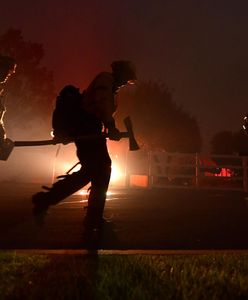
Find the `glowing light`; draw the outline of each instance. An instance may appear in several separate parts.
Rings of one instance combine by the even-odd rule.
[[[134,85],[136,82],[136,80],[128,80],[127,84],[128,83],[130,85]]]
[[[125,172],[117,163],[113,163],[112,166],[110,184],[113,185],[121,185],[122,181],[123,181],[125,176]],[[60,174],[65,174],[71,169],[72,165],[72,164],[63,162],[65,163],[61,164],[60,163],[58,167],[57,165],[57,172],[58,170]],[[80,170],[81,166],[80,164],[76,166],[75,167],[71,172],[76,172]]]
[[[83,203],[87,204],[88,202],[88,193],[87,189],[83,189],[75,193],[74,194],[74,195],[81,196],[81,199],[79,200],[71,201],[64,201],[58,204],[59,205],[66,205],[70,204]],[[106,201],[120,200],[121,199],[117,193],[110,191],[108,191]],[[114,198],[113,195],[116,195]]]
[[[64,163],[62,168],[64,171],[64,173],[68,172],[73,166],[72,164],[68,163]],[[75,165],[75,166],[72,171],[72,172],[76,172],[80,170],[81,169],[81,165],[79,164],[77,165]]]
[[[148,187],[148,176],[146,175],[131,175],[130,178],[130,186],[137,187]]]
[[[233,175],[233,173],[231,169],[225,168],[221,168],[221,172],[219,174],[215,174],[216,177],[232,177]]]
[[[112,168],[111,174],[111,178],[110,180],[111,184],[115,184],[119,182],[119,181],[123,179],[124,173],[122,169],[115,163],[113,163]]]
[[[75,193],[76,195],[85,196],[85,197],[89,195],[89,193],[88,189],[83,189]],[[111,191],[107,191],[107,196],[111,196],[115,195],[115,193]]]
[[[89,190],[83,189],[78,192],[75,193],[82,196],[87,196],[89,192],[87,191]]]

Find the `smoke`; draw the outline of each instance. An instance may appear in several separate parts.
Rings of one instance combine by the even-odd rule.
[[[14,149],[7,161],[1,161],[0,164],[1,171],[0,176],[0,181],[9,182],[27,182],[34,183],[47,182],[51,181],[52,167],[55,149],[44,149],[36,148],[28,149],[26,146],[21,148],[14,148]]]
[[[56,179],[57,176],[65,174],[70,169],[78,162],[75,145],[73,143],[66,145],[53,145],[41,146],[19,147],[14,148],[7,161],[0,161],[0,182],[19,183],[32,183],[51,186]],[[113,171],[112,178],[115,184],[120,184],[120,177],[122,181],[120,185],[124,185],[124,178],[126,170],[127,156],[129,152],[128,139],[123,139],[117,142],[113,141],[108,141],[108,147],[112,162]],[[52,138],[50,134],[51,129],[50,124],[37,118],[27,127],[11,128],[11,130],[7,130],[7,137],[14,141],[19,140],[44,140]],[[119,178],[115,178],[118,174]],[[87,142],[85,146],[87,147]]]
[[[76,157],[74,144],[68,145],[57,145],[26,147],[15,147],[7,161],[0,161],[0,166],[1,170],[0,177],[0,182],[25,183],[38,183],[42,185],[51,185],[56,179],[57,176],[64,174],[78,161]]]
[[[58,153],[58,145],[39,146],[21,147],[15,147],[9,157],[7,161],[0,161],[0,182],[25,183],[38,183],[51,185],[56,176],[66,171],[66,167],[73,165],[77,160],[75,156],[75,148],[73,144],[66,146],[61,146]],[[51,122],[37,117],[24,124],[20,121],[22,126],[15,127],[13,126],[6,126],[7,137],[14,141],[21,140],[44,140],[51,139]],[[64,164],[64,168],[60,166]]]

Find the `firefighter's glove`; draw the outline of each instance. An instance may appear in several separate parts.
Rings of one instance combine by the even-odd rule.
[[[121,138],[120,132],[116,127],[112,127],[108,129],[108,136],[110,140],[119,141]]]
[[[61,141],[62,144],[66,145],[72,142],[72,138],[67,137],[63,137],[63,139]]]

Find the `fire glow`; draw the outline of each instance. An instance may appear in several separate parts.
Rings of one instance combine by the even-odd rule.
[[[124,180],[125,175],[125,171],[116,163],[112,163],[110,183],[110,185],[116,185],[120,184],[121,181]],[[60,168],[62,172],[62,173],[66,173],[71,166],[69,163],[64,163],[62,167]],[[79,163],[73,170],[73,172],[76,172],[80,170],[81,166]]]
[[[87,197],[89,195],[89,191],[87,189],[83,189],[81,190],[75,194]],[[115,194],[115,193],[111,191],[107,191],[107,196],[111,196]]]
[[[79,191],[74,194],[81,196],[82,198],[79,202],[83,203],[87,203],[88,201],[89,192],[88,189],[83,189]],[[114,197],[112,196],[116,194],[115,193],[111,191],[108,190],[106,195],[107,195],[106,201],[114,200],[118,200],[120,198],[118,197]]]

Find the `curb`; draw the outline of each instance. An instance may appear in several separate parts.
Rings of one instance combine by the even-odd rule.
[[[6,250],[1,250],[1,252],[13,252],[18,254],[41,255],[86,255],[94,253],[100,255],[226,255],[248,255],[248,249],[240,249],[234,250],[236,249],[220,250],[210,250],[206,249],[200,250],[144,250],[140,249],[128,250],[111,250],[79,249],[12,249]]]

